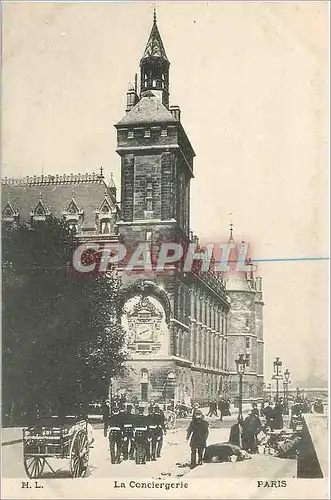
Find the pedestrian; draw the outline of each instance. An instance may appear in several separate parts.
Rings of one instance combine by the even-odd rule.
[[[102,413],[103,425],[103,429],[104,437],[107,437],[107,433],[108,429],[110,414],[110,403],[108,399],[106,400],[104,400],[102,404]]]
[[[148,414],[146,418],[147,429],[146,440],[146,460],[149,461],[151,460],[151,451],[152,441],[154,433],[154,429],[155,431],[156,427],[154,424],[153,418],[154,410],[154,405],[150,405],[148,409]]]
[[[151,412],[152,414],[155,405],[155,401],[153,399],[152,401],[151,399],[150,404],[148,408],[148,412]]]
[[[138,413],[135,417],[134,426],[134,436],[135,458],[136,464],[146,464],[146,460],[148,444],[147,437],[147,425],[148,423],[147,418],[144,414],[144,407],[138,407]]]
[[[243,421],[242,419],[238,419],[236,423],[231,426],[229,439],[229,443],[239,447],[242,448],[242,437],[243,425]]]
[[[197,403],[194,403],[192,413],[192,417],[194,417],[199,410],[200,412],[199,407],[199,403],[195,402]]]
[[[252,411],[246,418],[243,423],[242,440],[242,448],[246,451],[252,453],[258,453],[257,436],[260,432],[262,427],[259,417]]]
[[[223,398],[219,400],[218,404],[218,408],[220,412],[220,421],[223,421],[223,417],[225,416],[226,412],[226,402]]]
[[[115,464],[119,464],[121,459],[122,435],[122,422],[119,413],[118,407],[114,407],[113,414],[109,420],[109,447],[110,451],[111,463]]]
[[[159,407],[157,404],[154,409],[154,422],[156,426],[157,424],[156,439],[156,449],[154,449],[154,445],[152,441],[152,460],[155,455],[156,453],[156,458],[160,458],[163,444],[163,437],[166,433],[165,420],[165,416],[163,412]]]
[[[266,420],[265,425],[271,428],[271,430],[274,430],[274,420],[275,414],[273,406],[271,402],[268,402],[267,405],[264,410],[264,415]]]
[[[213,409],[213,402],[210,400],[208,404],[209,408],[207,415],[207,417],[210,417],[212,415]]]
[[[123,438],[122,442],[123,460],[127,460],[128,458],[133,459],[134,448],[133,441],[134,416],[132,412],[132,405],[127,405],[126,411],[123,416],[122,421],[122,432]]]
[[[202,412],[198,411],[194,417],[193,417],[187,430],[187,440],[189,440],[190,438],[191,456],[190,468],[194,468],[197,464],[196,459],[198,453],[198,465],[202,465],[202,460],[204,451],[206,447],[207,438],[209,433],[209,424],[204,420]]]
[[[263,416],[264,416],[265,403],[264,400],[262,400],[260,406],[260,415]]]
[[[275,404],[274,410],[273,429],[282,429],[283,427],[283,407],[280,401]]]

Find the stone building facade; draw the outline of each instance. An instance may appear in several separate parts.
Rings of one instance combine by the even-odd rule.
[[[115,183],[106,184],[103,172],[97,174],[32,177],[20,180],[4,179],[2,202],[3,221],[7,223],[20,219],[42,219],[51,214],[63,218],[76,227],[78,239],[83,242],[122,243],[133,253],[139,244],[146,243],[157,253],[160,244],[165,242],[178,243],[185,247],[193,243],[199,251],[199,240],[190,230],[190,183],[194,175],[193,161],[195,154],[181,122],[181,112],[179,106],[170,106],[169,79],[169,63],[155,19],[140,65],[140,90],[137,85],[128,91],[126,114],[115,126],[117,131],[117,150],[121,163],[121,201],[119,206]],[[220,396],[234,397],[238,392],[235,360],[240,352],[249,356],[249,366],[244,381],[244,397],[252,399],[263,395],[263,331],[261,279],[250,273],[234,277],[231,273],[215,275],[211,272],[202,272],[197,268],[184,273],[181,261],[162,273],[129,273],[119,266],[117,271],[122,276],[121,303],[121,321],[126,333],[128,356],[126,376],[113,382],[113,389],[125,392],[129,400],[147,401],[151,399],[162,401],[171,398],[188,401],[203,401]]]

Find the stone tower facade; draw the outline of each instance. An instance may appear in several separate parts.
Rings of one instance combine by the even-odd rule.
[[[223,280],[207,275],[203,276],[193,272],[182,272],[179,263],[162,275],[151,273],[137,276],[123,273],[123,325],[127,332],[128,346],[130,357],[126,376],[117,383],[133,399],[146,400],[151,398],[162,400],[172,397],[187,400],[215,398],[219,390],[226,386],[227,367],[226,319],[229,307]],[[121,206],[122,218],[118,223],[119,240],[133,251],[142,243],[146,243],[157,252],[161,244],[167,242],[179,243],[184,247],[197,239],[190,231],[190,182],[193,176],[193,159],[195,154],[181,122],[181,114],[179,106],[169,106],[169,63],[154,16],[153,26],[140,65],[141,71],[140,94],[136,88],[128,90],[126,116],[115,126],[117,130],[117,152],[121,159]]]
[[[237,398],[239,390],[239,384],[237,372],[236,360],[241,353],[246,357],[247,363],[243,380],[243,399],[250,400],[263,397],[263,374],[264,352],[263,327],[263,313],[262,278],[254,276],[253,265],[249,262],[245,262],[247,271],[243,272],[237,272],[235,266],[230,266],[230,270],[227,274],[226,285],[227,294],[230,304],[230,309],[228,319],[228,333],[229,347],[228,356],[229,378],[229,393],[233,400]],[[234,243],[231,226],[230,238],[229,243]],[[232,260],[238,263],[238,255]]]

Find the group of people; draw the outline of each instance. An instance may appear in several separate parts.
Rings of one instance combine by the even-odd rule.
[[[209,410],[207,416],[210,417],[214,416],[218,416],[218,409],[220,413],[220,420],[222,421],[225,416],[231,416],[230,407],[230,400],[228,399],[220,399],[217,403],[216,399],[214,400],[210,400],[209,403]]]
[[[165,422],[165,417],[163,412],[158,405],[153,402],[149,405],[147,416],[144,408],[138,404],[134,405],[121,403],[119,406],[114,406],[111,410],[109,401],[105,401],[103,407],[104,436],[108,437],[111,463],[118,464],[123,460],[134,460],[138,464],[144,464],[150,460],[155,460],[160,457],[163,443],[163,437],[166,433]]]

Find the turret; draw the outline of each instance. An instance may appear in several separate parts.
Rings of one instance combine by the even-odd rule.
[[[155,10],[154,12],[153,26],[144,52],[144,54],[140,62],[141,74],[140,84],[141,96],[142,98],[146,91],[152,91],[154,95],[158,97],[163,104],[168,108],[169,106],[169,68],[170,64],[167,58],[162,40],[157,25]]]

